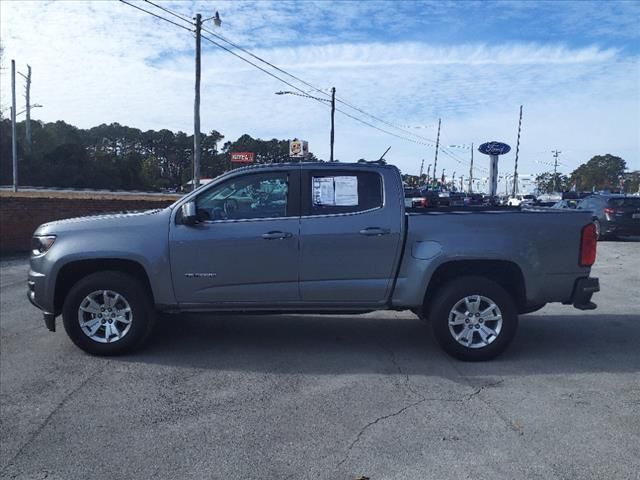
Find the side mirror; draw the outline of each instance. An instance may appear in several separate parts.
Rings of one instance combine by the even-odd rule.
[[[186,225],[193,225],[197,223],[197,219],[196,206],[195,202],[191,201],[186,203],[182,205],[181,209],[182,223]]]

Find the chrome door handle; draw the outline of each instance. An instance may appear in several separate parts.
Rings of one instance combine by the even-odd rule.
[[[288,232],[275,231],[271,231],[261,235],[262,238],[267,240],[280,239],[290,238],[293,236],[292,233]]]
[[[387,229],[375,227],[371,227],[363,229],[358,232],[362,235],[369,236],[378,236],[385,235],[390,233],[390,229]]]

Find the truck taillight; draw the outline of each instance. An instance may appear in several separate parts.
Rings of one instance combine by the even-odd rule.
[[[422,207],[426,207],[429,206],[429,200],[426,198],[422,198],[421,201],[421,205]]]
[[[597,236],[595,226],[592,222],[582,228],[580,250],[580,261],[579,263],[581,267],[590,267],[595,263],[596,257]]]
[[[614,214],[616,209],[607,207],[608,208],[604,208],[604,213],[610,215]]]

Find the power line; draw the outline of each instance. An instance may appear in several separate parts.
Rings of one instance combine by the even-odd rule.
[[[187,31],[192,32],[192,30],[171,20],[156,14],[152,12],[142,8],[134,4],[130,3],[125,0],[118,0],[123,3],[139,10],[155,17],[161,20],[163,20]]]
[[[292,78],[307,86],[315,91],[324,95],[329,96],[328,93],[316,86],[296,76],[264,59],[245,48],[228,39],[222,35],[203,28],[203,31],[236,48],[249,55],[259,61]],[[340,103],[365,115],[375,120],[405,133],[429,142],[433,142],[433,140],[406,130],[403,128],[369,113],[362,109],[348,102],[342,98],[336,96],[336,100]],[[154,4],[148,0],[144,1]]]
[[[242,51],[262,62],[321,93],[328,96],[328,94],[317,87],[295,76],[276,66],[238,45],[217,34],[202,27],[202,31],[214,36]],[[206,36],[202,34],[202,38],[206,40],[260,70],[272,77],[299,91],[302,95],[307,93],[293,84],[277,76],[226,47]],[[348,117],[382,132],[407,141],[427,146],[433,146],[433,144],[427,143],[402,136],[376,126],[339,109],[335,110]],[[166,18],[132,4],[124,0],[119,0],[122,2],[144,12],[191,32],[193,31]],[[338,100],[342,103],[384,123],[389,123],[368,113],[341,100]],[[148,3],[176,16],[186,22],[191,23],[178,15],[148,0],[144,0]],[[419,138],[424,138],[411,132],[404,132]],[[425,139],[428,143],[430,139]]]
[[[433,141],[422,136],[405,130],[395,125],[369,113],[341,99],[336,99],[342,104],[404,133],[420,139],[418,140],[391,132],[337,108],[335,110],[346,116],[365,125],[384,133],[406,141],[425,146],[434,147]],[[220,35],[202,27],[203,31],[246,53],[257,60],[294,79],[303,84],[324,95],[329,95],[314,85],[282,69],[267,61]],[[265,73],[273,78],[278,80],[306,96],[307,92],[251,61],[212,39],[202,34],[202,38],[242,60]],[[193,33],[191,29],[174,21],[133,4],[125,0],[118,0],[121,2],[134,8],[173,25]],[[170,14],[191,25],[194,25],[183,16],[166,8],[154,3],[149,0],[144,0],[148,3]],[[463,164],[465,163],[443,148],[442,152],[457,162]],[[320,103],[327,106],[321,99],[315,99]]]
[[[303,95],[308,96],[306,92],[292,83],[285,80],[235,52],[203,34],[202,38],[224,50],[260,70],[272,77],[295,89]],[[381,128],[340,109],[336,108],[337,111],[348,117],[365,125],[392,136],[401,139],[425,146],[433,146],[427,143],[400,135]],[[309,96],[312,99],[323,105],[330,107],[323,100]]]
[[[188,17],[184,15],[167,8],[160,5],[152,2],[149,0],[144,0],[145,2],[150,4],[174,16],[175,17],[180,19],[193,25],[193,20]]]

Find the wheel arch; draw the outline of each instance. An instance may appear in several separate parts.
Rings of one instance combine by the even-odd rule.
[[[495,282],[507,291],[512,297],[518,311],[526,307],[527,301],[525,280],[521,268],[514,262],[503,260],[482,260],[457,260],[446,262],[438,266],[431,276],[423,298],[423,312],[428,315],[430,305],[440,288],[450,280],[465,276],[474,276],[484,277]]]
[[[111,258],[105,258],[101,259],[88,259],[72,261],[62,266],[56,275],[56,279],[54,293],[54,308],[56,316],[61,313],[64,301],[71,288],[80,280],[88,275],[102,271],[115,271],[128,274],[137,279],[144,288],[152,302],[154,302],[154,296],[149,277],[143,265],[131,259]]]

